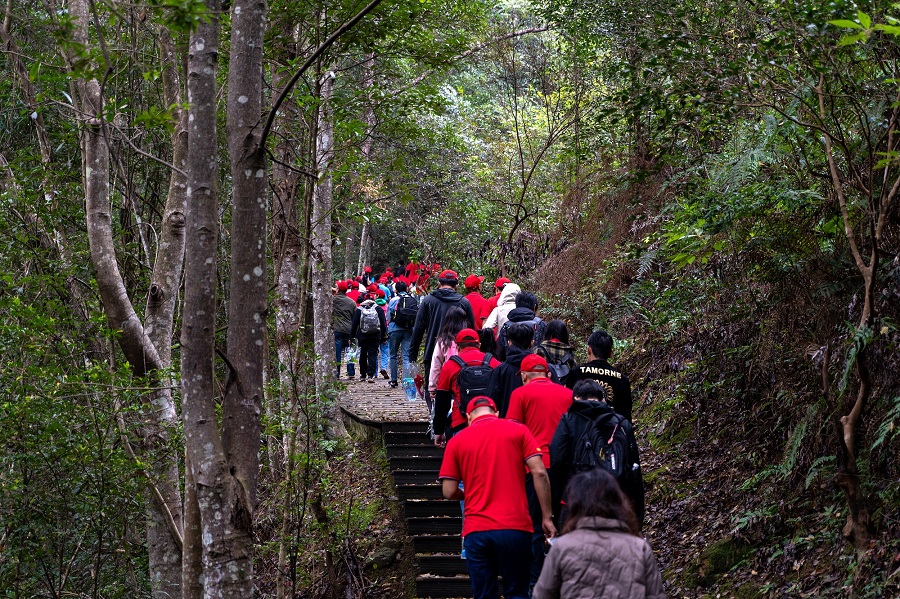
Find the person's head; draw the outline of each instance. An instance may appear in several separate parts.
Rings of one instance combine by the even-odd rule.
[[[602,386],[598,381],[591,379],[581,379],[573,387],[573,399],[585,401],[597,401],[606,402],[606,395]]]
[[[538,304],[538,298],[534,293],[522,291],[515,297],[515,304],[516,308],[526,308],[532,310],[533,312],[537,312]]]
[[[533,342],[534,330],[529,324],[523,323],[511,323],[507,330],[507,337],[508,345],[517,347],[521,349],[526,350],[530,348]]]
[[[337,293],[340,294],[346,294],[349,288],[349,286],[347,281],[338,281],[337,284]]]
[[[592,354],[592,359],[608,360],[612,354],[613,340],[608,332],[600,330],[592,333],[588,339],[587,343],[589,352]]]
[[[497,413],[497,408],[495,402],[490,397],[484,396],[476,396],[470,400],[467,409],[467,419],[469,423],[480,416]]]
[[[570,343],[569,335],[565,321],[557,319],[548,322],[544,338],[548,340],[557,340],[567,345]]]
[[[520,368],[520,374],[523,385],[527,384],[536,379],[550,378],[550,370],[547,361],[543,357],[536,354],[529,354],[523,358]]]
[[[478,276],[474,274],[469,274],[464,281],[464,285],[467,292],[479,292],[482,284],[484,280],[484,276]]]
[[[569,481],[566,492],[568,513],[568,517],[562,532],[564,534],[576,529],[582,518],[599,517],[618,520],[624,523],[632,534],[639,537],[640,529],[636,516],[629,500],[624,494],[615,478],[609,473],[598,467],[578,474]]]
[[[456,272],[451,270],[444,270],[438,275],[438,279],[439,283],[442,288],[450,288],[454,289],[458,286],[459,278]]]
[[[408,287],[406,282],[402,281],[399,281],[395,283],[395,289],[398,293],[402,293],[407,291]]]
[[[464,310],[458,306],[454,306],[445,313],[437,338],[438,343],[448,348],[455,339],[456,335],[463,329],[468,327],[469,323]]]
[[[479,330],[480,346],[480,351],[496,355],[497,353],[497,346],[495,334],[492,328],[484,328]]]
[[[457,333],[455,340],[457,347],[460,351],[464,349],[473,348],[480,348],[480,341],[478,332],[470,328],[465,328]]]
[[[500,277],[495,282],[494,286],[495,292],[499,294],[503,289],[505,285],[511,282],[508,278]]]

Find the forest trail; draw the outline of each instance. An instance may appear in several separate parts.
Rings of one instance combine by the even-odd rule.
[[[466,569],[466,562],[459,557],[462,521],[459,502],[443,500],[437,479],[443,450],[432,443],[429,431],[428,413],[423,400],[407,401],[401,389],[351,380],[340,400],[341,409],[348,417],[356,422],[378,430],[381,434],[398,498],[402,505],[407,531],[413,543],[418,570],[416,580],[416,596],[422,598],[471,597],[471,588]]]

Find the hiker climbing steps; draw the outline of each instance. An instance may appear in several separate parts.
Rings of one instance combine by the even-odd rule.
[[[440,485],[437,481],[443,450],[434,445],[428,431],[427,412],[422,400],[408,402],[400,389],[351,381],[341,401],[342,410],[353,420],[381,432],[398,498],[402,506],[408,533],[411,537],[418,567],[416,582],[416,594],[421,598],[471,597],[471,586],[466,570],[466,561],[460,558],[462,521],[459,502],[443,500]]]

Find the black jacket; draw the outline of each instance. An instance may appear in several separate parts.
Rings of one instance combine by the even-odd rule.
[[[507,331],[509,326],[516,323],[534,321],[534,329],[533,345],[537,346],[541,344],[547,327],[547,323],[535,315],[531,309],[522,307],[512,309],[509,313],[507,322],[499,330],[497,344],[497,358],[504,361],[507,347]]]
[[[505,361],[492,371],[486,394],[494,400],[501,418],[505,418],[509,405],[510,398],[513,391],[523,385],[519,373],[523,358],[532,352],[524,350],[516,346],[508,346]]]
[[[591,425],[594,418],[605,412],[613,411],[604,402],[576,400],[562,417],[558,425],[550,446],[550,469],[551,483],[554,499],[554,506],[558,506],[560,500],[565,501],[564,491],[570,477],[577,444]],[[626,419],[619,423],[628,440],[629,450],[625,460],[622,476],[619,480],[622,490],[631,501],[639,522],[643,523],[645,508],[644,489],[640,467],[639,452],[631,423]]]
[[[374,300],[365,300],[354,312],[351,328],[351,338],[356,338],[361,341],[375,341],[382,343],[387,339],[387,326],[383,308],[375,304]],[[379,330],[369,334],[364,334],[359,330],[362,311],[360,307],[364,306],[368,307],[370,304],[374,306],[379,319]]]
[[[427,367],[430,364],[436,343],[436,339],[443,322],[444,316],[449,309],[455,306],[462,308],[465,312],[470,326],[476,329],[474,315],[470,303],[461,295],[453,289],[440,288],[425,297],[420,304],[413,329],[410,350],[410,362],[418,361],[420,347],[424,336],[425,342],[424,360]]]
[[[605,360],[593,360],[574,369],[567,378],[566,385],[570,388],[574,388],[574,384],[581,379],[592,379],[597,381],[605,388],[607,392],[612,391],[611,397],[607,397],[615,411],[630,421],[632,420],[632,397],[630,383],[626,375],[613,367]]]

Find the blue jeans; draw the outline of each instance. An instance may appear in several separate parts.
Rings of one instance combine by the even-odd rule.
[[[389,341],[386,341],[380,345],[380,370],[387,371],[389,366]]]
[[[389,334],[390,354],[390,380],[396,382],[398,379],[398,349],[402,352],[403,373],[409,373],[410,369],[410,350],[412,335],[412,329],[396,329]]]
[[[346,349],[350,347],[350,339],[349,334],[334,332],[335,344],[335,348],[337,367],[337,377],[340,377],[341,366],[343,354]],[[347,372],[348,376],[355,376],[355,366],[352,362],[347,364]]]
[[[532,558],[531,543],[531,533],[517,530],[495,530],[470,533],[465,537],[466,564],[472,586],[474,599],[499,599],[498,575],[503,578],[503,598],[508,599],[528,599],[529,571]]]

